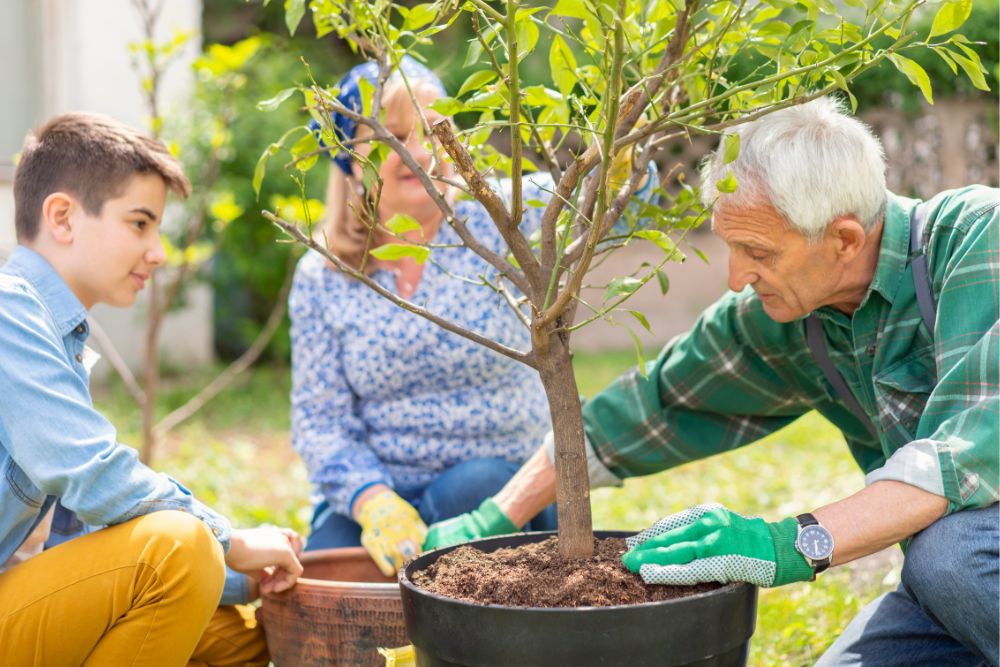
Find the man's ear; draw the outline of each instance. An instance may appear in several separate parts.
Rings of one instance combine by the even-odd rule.
[[[75,206],[79,205],[71,195],[63,192],[54,192],[47,196],[42,204],[41,210],[43,231],[47,233],[56,243],[65,245],[71,243],[73,239],[73,227],[71,221],[71,215]]]
[[[828,238],[833,244],[834,250],[841,261],[850,261],[860,253],[864,247],[867,239],[867,234],[861,224],[856,217],[850,215],[837,218],[828,226]]]

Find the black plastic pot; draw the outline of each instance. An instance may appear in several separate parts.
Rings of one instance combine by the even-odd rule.
[[[425,568],[456,546],[431,551],[410,562],[400,573],[403,612],[409,639],[415,647],[418,667],[582,667],[620,665],[630,667],[669,666],[736,667],[746,665],[750,639],[755,629],[757,588],[748,584],[730,584],[710,592],[667,601],[624,606],[569,608],[523,608],[471,604],[427,592],[412,584],[411,574]],[[554,533],[546,532],[504,536],[474,541],[473,546],[486,551],[544,540]],[[625,537],[631,533],[599,532],[597,537]]]

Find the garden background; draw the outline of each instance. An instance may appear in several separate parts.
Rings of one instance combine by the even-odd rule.
[[[317,41],[307,15],[292,37],[287,32],[283,2],[203,1],[200,34],[178,35],[175,49],[198,42],[204,56],[196,63],[193,90],[187,99],[161,98],[153,123],[195,173],[212,160],[217,168],[210,178],[193,178],[201,195],[175,216],[204,216],[202,238],[189,249],[191,265],[205,268],[179,291],[178,306],[183,308],[199,282],[211,291],[215,363],[196,364],[172,362],[167,340],[153,413],[160,418],[186,402],[257,341],[283,290],[297,247],[275,242],[279,234],[259,215],[260,208],[281,208],[288,218],[320,214],[326,176],[325,165],[308,172],[300,190],[280,166],[288,160],[272,160],[257,200],[251,183],[259,157],[284,129],[304,121],[295,103],[278,104],[267,114],[257,104],[306,79],[301,53],[321,83],[332,84],[358,60],[334,35]],[[287,318],[283,318],[252,367],[196,413],[160,438],[152,465],[182,480],[194,493],[242,526],[273,522],[306,532],[309,516],[309,490],[304,468],[289,445],[289,344]],[[943,188],[976,181],[997,185],[997,0],[977,0],[962,32],[973,42],[988,71],[989,94],[978,91],[929,51],[917,59],[930,76],[937,105],[928,108],[919,91],[887,63],[865,74],[852,86],[860,113],[881,135],[890,160],[890,187],[902,194],[928,196]],[[837,431],[818,415],[810,415],[762,442],[727,455],[593,493],[594,524],[597,529],[641,529],[659,517],[697,502],[712,501],[774,519],[803,512],[856,491],[864,483]],[[763,591],[750,665],[810,665],[861,606],[898,583],[901,554],[894,548],[825,574],[816,582]],[[669,268],[671,291],[664,299],[656,287],[643,288],[632,303],[651,320],[651,333],[640,332],[648,359],[667,339],[689,327],[699,311],[725,290],[725,252],[705,229],[689,239],[707,257]],[[574,338],[581,395],[591,396],[636,362],[629,335],[619,326],[608,325],[583,330]],[[123,443],[141,443],[144,425],[134,398],[115,374],[94,386],[95,404],[118,426]],[[423,54],[453,92],[469,74],[463,67],[465,44],[453,35]],[[137,88],[155,85],[143,63],[170,65],[169,43],[151,40],[133,47]],[[712,145],[701,139],[678,149],[663,166],[679,163],[690,169]],[[617,265],[600,267],[610,276],[629,272],[621,267],[644,260],[638,250],[615,255]],[[933,2],[921,16],[926,31],[934,14]],[[529,61],[523,75],[530,84],[532,75]],[[183,237],[173,242],[183,252]]]

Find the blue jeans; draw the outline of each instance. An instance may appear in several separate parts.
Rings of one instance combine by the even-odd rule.
[[[943,517],[914,537],[906,553],[899,588],[877,599],[865,607],[817,663],[817,667],[877,666],[882,667],[975,667],[998,664],[998,639],[1000,635],[998,571],[998,504],[987,508],[962,511]]]
[[[521,466],[501,459],[476,459],[458,464],[442,473],[424,489],[402,496],[416,508],[424,522],[428,525],[477,509],[484,499],[496,494]],[[315,509],[311,531],[305,549],[311,550],[360,545],[361,527],[350,517],[333,512],[324,500]],[[554,503],[541,511],[524,529],[533,531],[553,530],[557,527],[556,507]]]

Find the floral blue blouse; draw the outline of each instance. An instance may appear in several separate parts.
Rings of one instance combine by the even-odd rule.
[[[549,409],[540,381],[535,370],[447,331],[417,315],[402,310],[361,283],[327,267],[321,255],[310,251],[298,263],[289,302],[292,325],[292,443],[305,462],[319,500],[325,498],[335,512],[347,515],[353,495],[373,483],[384,483],[406,497],[417,493],[441,473],[458,463],[477,458],[501,458],[518,464],[539,447],[550,426]],[[458,280],[457,275],[478,282],[477,274],[495,275],[495,270],[466,247],[434,248],[411,300],[447,319],[521,351],[530,349],[530,335],[501,297],[487,287]],[[504,243],[484,208],[470,199],[456,204],[456,215],[467,220],[469,231],[494,251],[503,253]],[[548,200],[552,181],[538,177],[524,180],[524,200]],[[451,227],[443,224],[433,243],[459,246],[461,241]],[[387,270],[376,270],[371,277],[388,290],[396,292],[395,276]],[[524,228],[530,231],[539,227],[541,208],[526,207]]]

